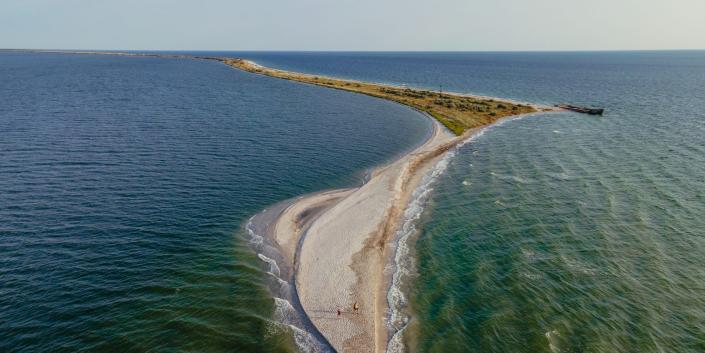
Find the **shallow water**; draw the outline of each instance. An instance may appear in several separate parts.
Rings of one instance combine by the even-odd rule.
[[[276,201],[319,190],[359,184],[365,171],[415,146],[428,132],[431,124],[410,109],[378,99],[242,73],[219,63],[188,60],[15,53],[0,52],[0,313],[0,352],[181,352],[269,352],[294,350],[292,329],[275,322],[276,310],[286,305],[275,301],[267,284],[268,266],[250,249],[243,225],[250,216]]]
[[[461,148],[437,183],[417,228],[422,229],[414,248],[416,274],[410,282],[411,322],[405,333],[404,348],[414,352],[697,352],[705,351],[705,273],[701,260],[705,252],[705,51],[673,52],[533,53],[354,53],[252,54],[252,58],[268,65],[317,73],[408,85],[498,96],[542,103],[576,103],[606,107],[605,117],[592,117],[571,113],[545,114],[512,121],[485,131],[484,135]]]
[[[548,115],[520,120],[495,128],[462,150],[437,187],[417,247],[419,276],[414,280],[413,306],[418,318],[408,338],[413,351],[433,352],[461,349],[465,351],[528,352],[702,352],[705,348],[705,271],[700,260],[705,254],[705,122],[703,93],[691,88],[705,85],[705,54],[674,53],[657,55],[633,54],[633,60],[622,60],[623,55],[605,55],[596,62],[585,57],[585,67],[576,66],[566,71],[577,79],[590,75],[590,79],[563,85],[563,92],[593,91],[593,100],[609,109],[605,117],[595,118],[573,114]]]

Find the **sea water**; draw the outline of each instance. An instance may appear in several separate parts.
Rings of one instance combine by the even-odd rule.
[[[280,316],[288,307],[268,285],[269,272],[277,272],[253,250],[245,225],[250,216],[281,200],[316,191],[358,185],[367,171],[416,146],[431,131],[429,122],[419,114],[403,106],[378,99],[244,73],[215,62],[150,58],[0,52],[0,352],[296,352],[300,328],[283,324]]]
[[[277,312],[288,305],[275,298],[266,280],[273,268],[253,251],[244,225],[249,217],[277,201],[315,190],[359,183],[360,173],[410,148],[427,134],[428,124],[408,109],[362,96],[244,74],[215,63],[141,58],[75,57],[3,53],[0,117],[1,219],[0,344],[4,351],[179,351],[287,351],[295,348],[296,329],[277,326]],[[571,103],[605,107],[603,118],[567,113],[539,114],[492,127],[454,152],[419,189],[397,240],[398,292],[390,292],[392,308],[388,321],[394,339],[391,351],[434,352],[702,352],[705,348],[705,272],[702,265],[705,249],[705,51],[670,52],[493,53],[209,53],[250,58],[264,65],[317,74],[501,97],[546,104]]]

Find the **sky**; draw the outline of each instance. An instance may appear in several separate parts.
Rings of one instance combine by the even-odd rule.
[[[0,0],[0,48],[54,49],[173,50],[311,50],[388,51],[620,50],[679,49],[705,49],[705,0],[386,0],[113,0]]]

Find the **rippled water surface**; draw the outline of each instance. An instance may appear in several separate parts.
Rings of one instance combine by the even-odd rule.
[[[567,102],[597,105],[607,109],[605,117],[592,117],[570,113],[547,114],[511,121],[488,130],[482,136],[460,149],[437,184],[419,226],[423,229],[416,244],[416,274],[411,284],[411,321],[404,338],[409,351],[420,352],[705,352],[705,105],[705,51],[676,52],[588,53],[338,53],[318,60],[315,54],[251,54],[254,59],[276,66],[319,73],[434,88],[441,84],[448,89],[547,103]]]
[[[363,172],[416,145],[428,132],[430,124],[412,110],[382,100],[242,73],[219,63],[185,60],[16,53],[3,52],[0,57],[0,352],[269,352],[294,350],[289,328],[275,323],[275,302],[265,284],[265,265],[248,246],[241,226],[248,217],[272,203],[304,193],[360,183]]]
[[[703,352],[705,348],[705,217],[705,92],[695,87],[705,87],[705,53],[669,53],[605,54],[558,60],[558,64],[569,61],[560,77],[574,77],[573,81],[556,81],[560,94],[555,99],[593,102],[608,109],[602,119],[574,114],[546,115],[515,121],[492,129],[476,141],[464,147],[435,192],[417,248],[419,274],[412,287],[413,308],[418,314],[408,339],[413,351],[434,352],[460,350],[482,352]],[[535,94],[551,91],[539,86]]]
[[[409,109],[366,97],[243,74],[216,63],[172,60],[2,53],[0,57],[0,283],[0,351],[208,351],[285,351],[294,349],[289,331],[274,321],[275,304],[266,285],[266,267],[247,246],[240,227],[249,216],[277,201],[307,192],[359,183],[361,172],[415,145],[427,132],[429,125]],[[549,104],[567,102],[605,107],[604,118],[567,113],[538,115],[498,125],[458,150],[439,179],[417,226],[422,231],[410,239],[414,276],[404,284],[410,301],[402,314],[412,318],[403,335],[406,349],[413,352],[705,352],[705,71],[705,51],[678,52],[580,53],[210,53],[246,57],[273,67],[359,79],[498,96]]]

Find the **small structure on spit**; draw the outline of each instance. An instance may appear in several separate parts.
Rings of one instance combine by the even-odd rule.
[[[602,115],[605,109],[601,108],[597,108],[583,107],[567,104],[557,104],[556,107],[581,113],[592,115]]]

